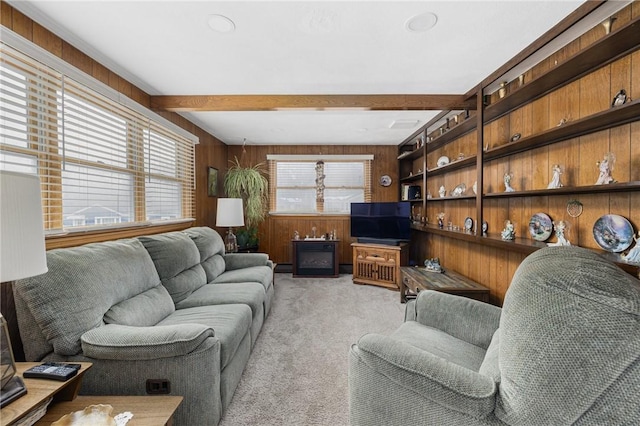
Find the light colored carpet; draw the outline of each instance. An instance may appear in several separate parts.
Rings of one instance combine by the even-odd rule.
[[[275,278],[275,299],[231,403],[220,426],[253,425],[267,426],[348,425],[348,351],[361,335],[371,332],[389,334],[403,322],[405,305],[400,303],[399,292],[378,287],[353,284],[351,275],[342,275],[338,278],[292,278],[291,274],[278,273]]]

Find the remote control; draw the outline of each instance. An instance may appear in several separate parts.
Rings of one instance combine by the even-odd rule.
[[[65,381],[75,376],[80,368],[80,364],[55,363],[51,362],[35,366],[27,370],[23,373],[23,377],[28,378],[41,378],[61,381]]]

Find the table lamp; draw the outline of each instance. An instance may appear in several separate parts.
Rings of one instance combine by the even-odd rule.
[[[6,282],[34,276],[47,272],[40,181],[37,176],[5,171],[0,171],[0,282]],[[0,406],[4,406],[27,392],[22,379],[15,375],[16,369],[7,326],[5,319],[0,314],[0,367],[1,377]]]
[[[219,198],[217,204],[216,227],[230,227],[224,240],[225,242],[225,251],[229,253],[233,253],[238,251],[237,239],[233,232],[232,227],[244,226],[243,201],[241,198]]]

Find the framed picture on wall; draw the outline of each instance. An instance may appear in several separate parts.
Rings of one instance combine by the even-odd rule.
[[[217,169],[212,167],[208,167],[208,180],[207,184],[208,192],[208,196],[218,196],[218,171]]]

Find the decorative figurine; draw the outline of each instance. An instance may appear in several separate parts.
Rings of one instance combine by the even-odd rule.
[[[610,152],[605,154],[603,160],[596,163],[599,168],[599,176],[596,185],[600,185],[604,184],[615,183],[615,181],[611,175],[615,161],[615,155]]]
[[[505,81],[500,83],[500,87],[498,91],[499,98],[501,99],[505,97],[507,92],[507,82]]]
[[[295,240],[299,240],[300,238],[299,232],[297,231],[298,230],[294,231],[294,234],[293,239]]]
[[[438,227],[441,229],[445,228],[444,227],[444,220],[445,214],[442,212],[437,214],[438,223]]]
[[[548,185],[547,189],[554,189],[559,188],[563,186],[561,182],[560,181],[560,175],[562,174],[560,166],[558,164],[554,164],[552,168],[553,172],[553,176],[552,179]]]
[[[611,106],[614,107],[622,105],[626,103],[627,101],[627,95],[625,90],[621,89],[616,95],[613,100]]]
[[[547,243],[548,246],[569,246],[572,244],[564,237],[564,232],[566,228],[566,223],[562,220],[557,223],[556,222],[552,222],[554,226],[555,232],[557,238],[557,242],[553,243]]]
[[[513,192],[516,191],[512,188],[510,183],[512,178],[512,174],[507,172],[507,173],[504,174],[504,176],[505,192]]]
[[[505,221],[505,228],[501,231],[501,236],[503,240],[514,240],[515,238],[515,230],[514,226],[510,220]]]
[[[444,185],[442,185],[439,190],[439,194],[440,198],[441,198],[445,197],[446,193],[446,189],[445,189]]]
[[[640,230],[637,235],[638,236],[634,236],[635,246],[625,255],[621,255],[622,260],[628,263],[633,263],[640,264]]]
[[[436,258],[427,259],[424,261],[425,269],[428,271],[432,272],[443,273],[444,271],[441,266],[439,260],[440,259],[436,257]]]
[[[472,187],[472,189],[475,195],[476,194],[477,196],[477,181],[475,181]]]

